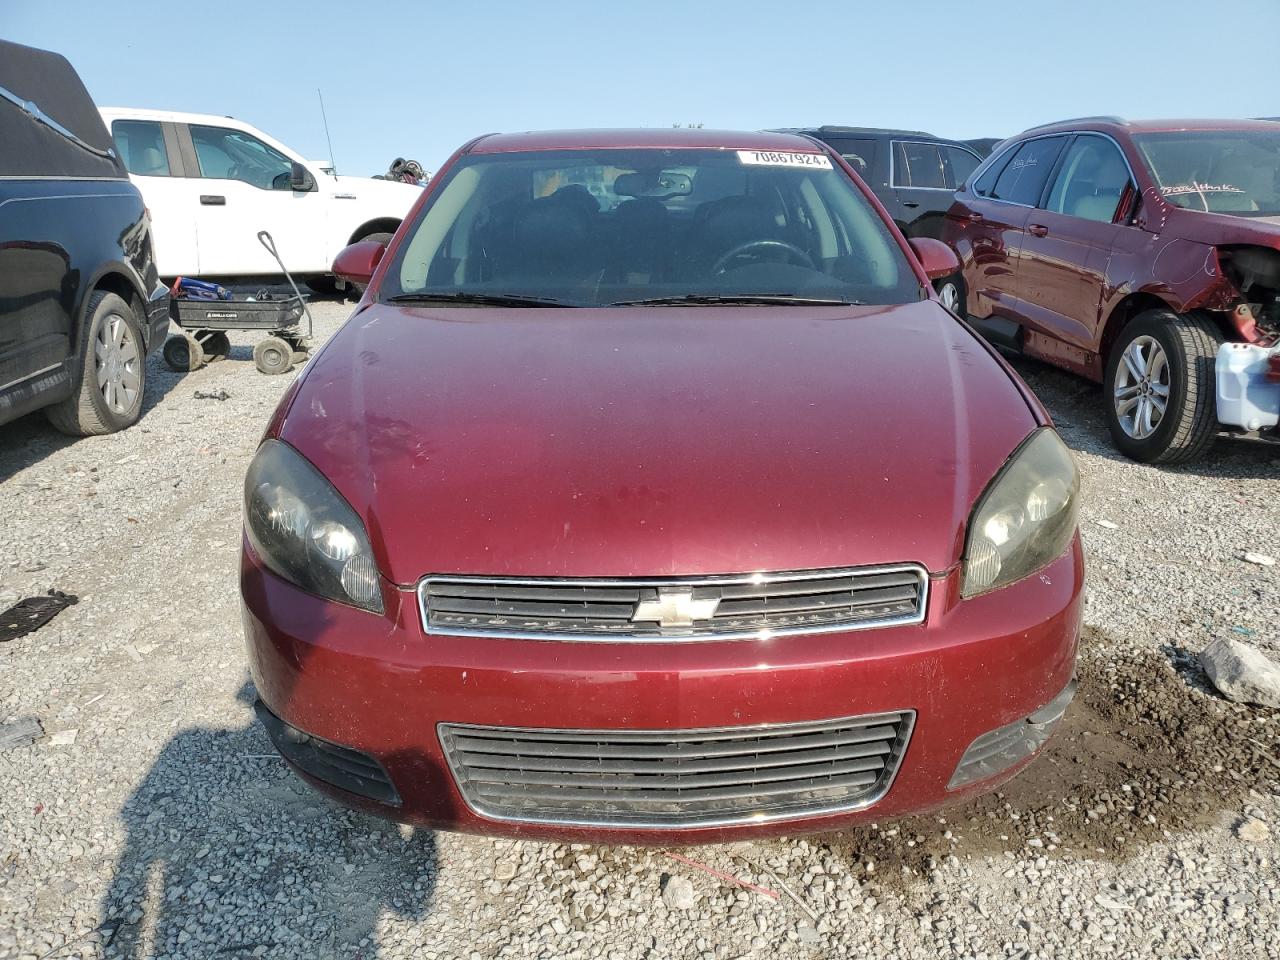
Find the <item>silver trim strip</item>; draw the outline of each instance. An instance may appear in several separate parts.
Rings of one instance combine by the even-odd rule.
[[[103,150],[88,143],[42,111],[34,101],[25,100],[5,87],[0,86],[0,98],[11,103],[28,115],[34,122],[41,123],[82,149],[105,159],[116,160],[116,155],[114,149]]]
[[[472,812],[495,821],[574,827],[595,827],[622,830],[690,830],[807,819],[855,812],[869,808],[883,799],[891,789],[902,766],[909,746],[917,715],[915,710],[905,709],[834,719],[751,725],[747,726],[660,730],[564,730],[541,728],[513,728],[443,722],[437,723],[437,736],[459,794]],[[897,717],[902,726],[895,742],[894,762],[880,789],[850,804],[839,804],[772,814],[748,814],[680,823],[628,821],[624,822],[602,820],[500,815],[487,810],[468,796],[440,733],[441,728],[538,733],[625,734],[657,735],[698,733],[703,734],[781,730],[789,727],[802,728],[817,724],[833,724],[843,722],[867,722],[882,717]]]
[[[760,640],[783,636],[834,633],[920,624],[926,619],[930,584],[928,571],[920,564],[904,563],[887,565],[773,573],[762,572],[746,574],[657,578],[534,578],[427,575],[420,580],[416,590],[422,628],[427,635],[462,636],[565,642],[648,644]],[[849,576],[868,576],[909,571],[916,575],[920,583],[918,610],[911,615],[858,622],[691,635],[611,634],[604,635],[509,631],[480,628],[433,628],[429,620],[426,590],[430,583],[529,586],[631,587],[705,586],[780,583],[798,580],[833,579]]]
[[[6,390],[14,386],[62,367],[64,362],[60,361],[51,365],[28,374],[26,374],[0,386],[0,390]]]

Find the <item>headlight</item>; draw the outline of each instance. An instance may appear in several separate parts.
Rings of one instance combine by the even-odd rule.
[[[962,596],[970,597],[1010,584],[1047,565],[1068,547],[1077,525],[1079,477],[1073,457],[1054,429],[1045,427],[1032,434],[1011,457],[980,498],[969,523],[963,571]]]
[[[245,525],[248,539],[268,568],[310,593],[379,613],[384,612],[378,573],[364,526],[351,507],[314,466],[288,445],[275,439],[262,443],[249,468],[245,484]]]

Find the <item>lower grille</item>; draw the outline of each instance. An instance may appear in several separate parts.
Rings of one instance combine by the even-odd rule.
[[[713,826],[850,811],[872,805],[887,792],[903,756],[915,716],[912,710],[833,720],[782,725],[660,731],[519,729],[443,723],[437,729],[449,764],[464,799],[477,813],[500,820],[596,826],[671,828]]]
[[[430,576],[418,586],[423,628],[429,633],[535,639],[592,640],[654,640],[739,639],[861,629],[922,622],[927,602],[928,576],[924,569],[911,563],[892,566],[664,579],[536,579]]]

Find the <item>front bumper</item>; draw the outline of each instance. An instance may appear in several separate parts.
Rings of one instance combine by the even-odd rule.
[[[385,617],[309,596],[266,570],[246,545],[240,575],[252,678],[269,713],[298,732],[363,753],[390,782],[395,802],[372,800],[310,775],[312,785],[341,801],[403,822],[478,833],[630,843],[697,843],[731,838],[828,830],[862,819],[921,813],[991,789],[1017,773],[1031,758],[1027,752],[1003,770],[949,788],[963,754],[984,734],[1025,720],[1058,698],[1072,681],[1082,607],[1083,562],[1078,537],[1065,554],[1039,573],[986,596],[961,601],[958,570],[933,582],[925,623],[854,632],[703,643],[576,643],[428,635],[422,629],[414,592],[384,585]],[[437,732],[438,723],[559,730],[689,730],[809,721],[913,710],[914,726],[890,789],[872,805],[853,811],[721,826],[645,828],[524,822],[485,817],[470,806],[456,785]]]

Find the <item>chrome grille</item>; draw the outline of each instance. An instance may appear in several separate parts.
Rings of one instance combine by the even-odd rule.
[[[737,639],[846,630],[917,623],[924,619],[929,582],[923,567],[905,564],[851,569],[663,579],[536,579],[429,576],[419,585],[419,600],[424,627],[430,633],[537,639],[601,640],[655,640]]]
[[[580,825],[671,828],[711,826],[850,811],[871,805],[887,792],[904,753],[914,719],[912,710],[833,720],[782,725],[663,731],[521,729],[441,723],[437,728],[451,771],[467,804],[482,815],[501,820]]]

